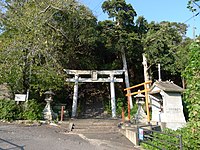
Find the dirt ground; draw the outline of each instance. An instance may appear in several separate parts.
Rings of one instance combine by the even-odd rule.
[[[65,129],[58,126],[46,125],[48,124],[42,125],[34,125],[14,124],[10,124],[0,123],[0,150],[134,150],[138,149],[127,139],[122,134],[118,132],[114,133],[103,133],[93,134],[89,133],[79,134],[69,132]]]

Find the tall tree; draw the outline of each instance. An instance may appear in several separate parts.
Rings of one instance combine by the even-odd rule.
[[[108,20],[101,22],[99,22],[101,36],[104,40],[102,41],[105,43],[106,49],[112,53],[113,53],[112,57],[113,67],[118,68],[122,68],[122,59],[121,53],[125,52],[128,59],[127,60],[128,64],[135,64],[133,65],[128,67],[130,72],[131,72],[133,78],[135,79],[136,72],[136,68],[138,65],[137,61],[141,61],[142,56],[141,52],[142,54],[141,42],[135,30],[136,26],[135,25],[134,20],[137,14],[133,7],[129,4],[126,3],[125,0],[108,0],[103,3],[102,7],[103,11],[108,13],[109,18],[111,18],[114,20]]]
[[[63,85],[64,80],[63,77],[63,68],[76,66],[77,68],[86,67],[89,65],[94,67],[91,62],[93,62],[92,49],[90,49],[95,41],[95,33],[96,19],[87,8],[73,0],[66,1],[62,0],[51,1],[51,0],[38,1],[34,0],[22,1],[11,0],[1,4],[2,9],[0,18],[2,33],[0,36],[2,45],[1,46],[0,54],[1,66],[1,82],[8,82],[13,88],[14,91],[25,91],[30,87],[36,90],[46,90],[50,88],[57,88]],[[83,58],[87,58],[87,61],[82,62]]]
[[[146,35],[143,39],[144,47],[150,67],[152,66],[151,70],[154,72],[153,66],[158,65],[156,64],[160,63],[164,72],[167,73],[168,71],[168,75],[176,74],[178,73],[180,77],[180,73],[177,68],[176,64],[179,45],[183,42],[183,37],[185,36],[186,32],[186,25],[181,23],[169,22],[165,22],[157,23],[151,22],[148,26],[148,31]],[[167,79],[166,77],[165,80]]]

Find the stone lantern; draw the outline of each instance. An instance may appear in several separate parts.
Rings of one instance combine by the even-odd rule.
[[[143,94],[139,93],[135,96],[133,97],[136,99],[136,103],[138,106],[137,113],[135,115],[135,119],[136,123],[145,123],[146,121],[146,117],[147,119],[146,114],[144,111],[143,106],[145,102],[145,96]]]
[[[57,116],[53,111],[50,104],[53,100],[53,96],[56,95],[51,91],[47,91],[43,94],[45,95],[45,100],[47,103],[43,111],[43,115],[45,120],[49,120],[50,121],[54,119],[56,119]]]

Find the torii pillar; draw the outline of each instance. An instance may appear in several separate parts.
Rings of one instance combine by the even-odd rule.
[[[72,112],[72,117],[75,117],[76,115],[77,107],[78,93],[78,81],[79,75],[77,74],[75,74],[75,79],[74,90],[73,99]]]

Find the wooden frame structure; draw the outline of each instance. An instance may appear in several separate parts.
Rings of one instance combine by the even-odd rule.
[[[149,87],[148,89],[149,85],[150,83],[151,85],[152,81],[147,81],[145,82],[140,84],[124,89],[124,91],[127,91],[127,95],[126,93],[128,104],[128,119],[130,122],[130,98],[133,94],[134,95],[141,93],[145,93],[145,101],[146,105],[147,117],[147,122],[150,123],[150,118],[149,103],[148,105],[149,101],[149,95],[148,97]],[[136,92],[132,92],[132,93],[129,91],[135,88],[139,87],[143,86],[144,86],[144,90],[143,90]]]
[[[64,69],[65,73],[69,75],[73,75],[75,77],[71,78],[67,78],[66,81],[69,82],[73,82],[74,84],[74,93],[73,97],[72,112],[72,117],[76,117],[77,108],[78,92],[78,83],[81,82],[110,82],[110,89],[111,101],[112,113],[112,117],[116,117],[116,107],[115,94],[115,90],[114,83],[117,82],[123,82],[123,78],[116,78],[115,75],[122,75],[124,72],[124,70],[103,70],[99,71],[95,70],[70,70]],[[81,75],[90,75],[90,78],[81,78]],[[103,77],[104,78],[99,78],[98,76],[101,75],[108,76],[107,78]]]

